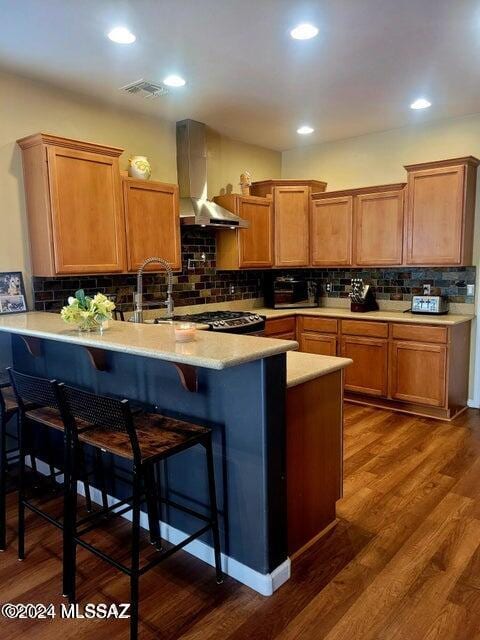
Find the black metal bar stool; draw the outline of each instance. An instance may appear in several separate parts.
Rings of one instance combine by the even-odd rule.
[[[10,379],[6,371],[0,371],[0,551],[6,550],[6,502],[7,484],[8,454],[17,450],[7,450],[7,425],[13,418],[17,418],[17,431],[18,429],[18,405],[11,386]]]
[[[70,550],[71,526],[72,515],[67,510],[69,502],[66,498],[70,489],[70,475],[72,447],[68,439],[70,434],[65,429],[59,406],[58,386],[57,381],[28,375],[9,369],[13,389],[18,406],[19,417],[18,438],[19,461],[18,498],[18,556],[20,561],[25,558],[25,509],[28,509],[63,531],[63,539],[64,559],[66,549]],[[53,466],[53,458],[49,461],[50,475],[45,479],[36,474],[35,484],[28,486],[25,467],[25,458],[28,453],[33,461],[36,453],[32,445],[27,446],[27,440],[32,440],[31,426],[42,429],[42,435],[48,439],[52,429],[63,433],[63,461],[57,466],[61,467],[57,472]],[[46,508],[50,499],[57,499],[60,491],[63,491],[64,503],[61,517],[53,517]],[[87,509],[91,511],[90,489],[88,479],[92,472],[85,469],[79,479],[83,482],[86,496]],[[63,594],[67,596],[71,581],[66,572],[70,566],[64,560],[63,575]],[[77,447],[76,452],[85,467],[83,449]],[[52,443],[48,440],[48,450],[52,450]],[[59,482],[59,475],[64,475],[63,482]],[[42,501],[42,508],[38,504],[38,496]]]
[[[81,523],[74,519],[72,531],[72,547],[69,556],[71,567],[67,572],[72,578],[70,593],[71,602],[75,601],[76,548],[78,544],[129,576],[131,595],[130,639],[136,640],[138,636],[139,577],[175,552],[211,529],[213,538],[217,583],[223,582],[212,448],[211,429],[152,413],[132,413],[129,401],[96,395],[68,386],[60,385],[59,389],[62,413],[64,417],[66,430],[71,432],[70,441],[73,447],[83,443],[128,460],[132,465],[132,495],[112,506],[111,510],[120,507],[118,515],[132,510],[131,566],[120,563],[97,547],[82,539],[85,534],[101,525],[101,514],[90,514]],[[156,463],[196,445],[204,446],[206,454],[210,509],[209,517],[160,496],[157,488],[154,470]],[[158,500],[197,518],[204,523],[200,529],[180,543],[167,549],[160,549],[152,560],[140,566],[140,508],[144,496],[147,502],[151,536],[160,538]],[[80,473],[78,456],[72,455],[72,476],[69,513],[76,514],[76,479]]]

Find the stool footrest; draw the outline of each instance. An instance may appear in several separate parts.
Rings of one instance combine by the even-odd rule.
[[[139,574],[142,575],[154,567],[177,551],[181,549],[197,538],[204,534],[207,531],[213,527],[210,523],[200,529],[200,530],[186,538],[186,539],[163,552],[159,552],[159,555],[154,558],[139,569]]]

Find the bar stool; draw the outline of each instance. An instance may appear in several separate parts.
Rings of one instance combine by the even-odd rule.
[[[6,371],[0,371],[0,551],[6,550],[6,504],[7,482],[8,454],[16,450],[7,451],[7,435],[6,428],[9,421],[16,417],[17,419],[17,431],[18,429],[18,406],[12,389],[10,385],[10,380]]]
[[[63,530],[63,549],[70,549],[70,530],[71,514],[67,511],[68,501],[65,497],[70,489],[70,475],[72,446],[68,440],[69,432],[65,431],[59,403],[58,385],[56,381],[20,373],[10,368],[9,373],[18,408],[19,419],[18,432],[19,466],[18,495],[18,558],[22,561],[25,557],[25,509],[32,511],[57,528]],[[52,431],[60,431],[63,435],[63,460],[58,471],[53,468],[53,459],[49,461],[50,475],[40,481],[41,490],[39,495],[48,505],[48,499],[58,498],[58,493],[63,490],[64,501],[61,519],[53,516],[34,502],[38,494],[38,486],[27,486],[25,457],[29,452],[31,460],[35,460],[35,452],[33,446],[27,447],[27,425],[41,428],[51,450],[53,446],[50,437]],[[91,511],[90,489],[88,479],[92,472],[84,468],[80,479],[83,483],[86,496],[87,509]],[[69,567],[64,560],[63,573],[63,594],[68,595],[70,581],[66,571]],[[76,451],[85,467],[85,461],[82,449],[77,447]],[[64,476],[63,484],[57,481],[60,475]],[[36,480],[40,480],[40,476],[36,473]]]
[[[63,384],[59,388],[61,413],[64,417],[66,430],[71,432],[70,441],[74,447],[84,443],[128,460],[132,464],[133,494],[110,508],[122,507],[118,515],[132,510],[131,566],[120,563],[97,547],[83,540],[83,535],[99,526],[99,514],[92,514],[85,518],[81,527],[75,516],[72,525],[72,546],[68,558],[71,565],[67,572],[73,580],[69,590],[71,602],[75,602],[76,549],[78,545],[86,549],[129,576],[131,597],[130,639],[136,640],[138,636],[138,625],[139,577],[175,552],[211,529],[213,540],[217,583],[223,582],[214,474],[211,429],[152,413],[132,413],[129,401],[96,395]],[[154,470],[156,463],[196,445],[201,445],[205,448],[208,479],[210,511],[210,517],[187,508],[159,495]],[[167,549],[161,549],[153,559],[140,566],[140,510],[142,497],[155,495],[157,499],[146,503],[149,513],[151,535],[154,520],[159,535],[159,525],[158,500],[197,518],[205,523],[200,529],[180,543]],[[76,515],[77,494],[74,489],[79,472],[77,456],[72,455],[72,476],[69,512]]]

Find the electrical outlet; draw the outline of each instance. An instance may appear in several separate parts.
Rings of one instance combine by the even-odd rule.
[[[331,292],[332,290],[332,285],[331,283],[327,283],[326,286],[326,292]]]
[[[235,287],[236,286],[232,285],[230,287],[230,294],[235,294]]]
[[[429,284],[423,284],[423,295],[430,295],[431,291],[431,285]]]
[[[473,284],[467,284],[467,296],[472,297],[474,297],[475,293],[475,285]]]

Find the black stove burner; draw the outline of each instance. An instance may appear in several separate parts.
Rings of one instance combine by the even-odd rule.
[[[196,314],[190,314],[174,316],[172,320],[179,321],[185,321],[201,323],[207,323],[219,321],[231,320],[250,316],[251,314],[244,312],[222,311],[213,311],[209,312],[205,312]]]
[[[209,325],[211,330],[239,333],[259,333],[263,331],[265,324],[264,318],[253,312],[219,311],[212,311],[194,314],[177,315],[173,317],[173,321],[190,322]]]

